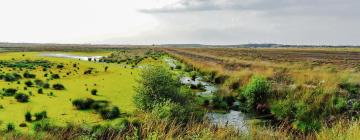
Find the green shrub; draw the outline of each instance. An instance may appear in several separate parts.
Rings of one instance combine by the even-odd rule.
[[[181,65],[176,65],[175,69],[180,69],[178,70],[182,69],[182,66]]]
[[[27,87],[32,87],[33,86],[33,82],[31,81],[26,81],[25,84]]]
[[[53,79],[60,79],[60,75],[58,74],[52,74],[51,77]]]
[[[16,130],[15,129],[15,125],[12,123],[8,123],[6,127],[6,131],[8,132]]]
[[[272,105],[271,103],[271,113],[274,114],[277,119],[282,120],[286,119],[287,118],[293,118],[295,112],[295,108],[293,104],[294,101],[284,99],[284,100],[275,101]]]
[[[49,121],[45,120],[41,120],[39,121],[34,123],[33,128],[33,129],[35,132],[44,131],[48,131],[52,129],[53,129],[53,127]]]
[[[229,108],[229,107],[226,101],[224,101],[222,97],[218,96],[215,96],[212,101],[213,108],[216,109],[221,109],[228,110]]]
[[[43,89],[41,88],[39,88],[37,92],[39,93],[37,94],[43,94]]]
[[[242,96],[245,98],[247,110],[250,111],[256,111],[256,108],[258,104],[261,104],[266,103],[267,98],[271,91],[271,87],[269,82],[263,77],[259,76],[253,76],[248,84],[241,93],[241,97]]]
[[[292,123],[293,127],[303,133],[306,133],[315,132],[319,130],[320,130],[321,126],[321,123],[317,120],[304,121],[298,120],[300,121],[294,121],[296,122]]]
[[[97,95],[97,91],[98,93],[97,89],[92,89],[91,92],[92,95]]]
[[[99,111],[104,108],[107,108],[109,103],[107,102],[109,101],[94,101],[91,105],[91,107],[89,108],[96,110],[94,111]]]
[[[23,74],[24,79],[25,78],[35,78],[37,76],[34,74],[32,74],[27,71]]]
[[[59,64],[58,63],[57,68],[60,69],[64,68],[64,65],[63,64]]]
[[[162,67],[158,66],[154,67],[148,67],[144,68],[140,74],[141,78],[141,79],[136,82],[138,82],[138,86],[136,88],[136,94],[134,97],[134,103],[139,109],[147,111],[151,110],[155,104],[169,100],[176,103],[185,104],[188,99],[180,93],[180,85],[179,80],[173,79],[172,73],[171,73],[166,69]]]
[[[341,84],[340,82],[338,86],[340,86],[338,87],[345,90],[352,94],[359,94],[360,92],[360,86],[359,84],[355,84],[347,82],[342,82]]]
[[[175,119],[175,118],[179,121],[184,121],[189,116],[190,116],[189,112],[187,112],[186,108],[176,103],[170,102],[171,101],[167,101],[165,102],[159,103],[155,105],[151,113],[152,115],[159,119],[164,120],[162,119],[168,120]]]
[[[32,121],[32,116],[30,112],[28,110],[25,114],[25,121],[30,122]]]
[[[352,104],[352,109],[355,110],[360,110],[360,102],[356,102]]]
[[[90,109],[92,105],[92,104],[96,101],[90,98],[85,98],[87,99],[76,99],[72,101],[73,106],[74,106],[79,110],[83,110]]]
[[[4,90],[6,91],[2,94],[5,96],[12,96],[16,94],[17,91],[18,90],[13,88],[9,88]]]
[[[34,82],[38,87],[42,87],[44,84],[44,82],[42,80],[38,79],[37,78]]]
[[[336,111],[341,112],[345,110],[346,108],[347,103],[345,99],[341,97],[338,97],[333,99],[334,106],[336,110]]]
[[[45,111],[41,111],[43,112],[39,112],[34,114],[35,118],[36,122],[37,121],[47,118],[47,112]]]
[[[58,90],[64,90],[65,89],[64,85],[63,85],[59,83],[53,85],[53,89]]]
[[[104,108],[100,110],[100,114],[103,119],[114,119],[120,116],[120,109],[118,107],[114,106],[115,107],[110,108],[112,109]]]
[[[26,127],[27,125],[27,124],[23,122],[24,123],[20,123],[19,126],[20,127]]]
[[[21,103],[28,102],[29,98],[29,96],[25,94],[21,93],[17,93],[15,96],[15,99],[19,102],[23,102]]]
[[[10,73],[6,73],[3,78],[5,81],[10,82],[16,81],[20,79],[22,77],[20,75],[15,73],[11,74]]]
[[[50,88],[50,84],[49,83],[45,83],[43,86],[44,89],[46,89]]]

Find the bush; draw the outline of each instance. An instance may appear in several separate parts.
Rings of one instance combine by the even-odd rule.
[[[92,95],[97,95],[97,91],[98,92],[96,89],[92,89],[91,92]]]
[[[22,77],[20,75],[15,73],[11,74],[10,73],[6,73],[3,78],[5,81],[10,82],[16,81],[20,79]]]
[[[222,97],[216,96],[215,96],[212,101],[213,108],[216,109],[225,109],[225,110],[229,109],[227,102],[224,101]]]
[[[46,89],[50,88],[50,84],[49,83],[45,83],[43,86],[44,89]]]
[[[16,130],[15,129],[15,125],[12,123],[8,123],[6,127],[6,129],[8,132]]]
[[[34,74],[32,74],[27,71],[23,74],[24,79],[25,78],[35,78],[37,76]]]
[[[318,120],[304,121],[298,120],[300,121],[296,121],[293,123],[293,127],[298,130],[299,130],[303,133],[315,132],[319,130],[320,130],[321,126],[321,124]]]
[[[31,81],[26,81],[25,84],[27,87],[32,87],[33,86],[33,82]]]
[[[43,94],[43,89],[41,88],[39,88],[37,92],[39,93],[37,94]]]
[[[176,65],[175,69],[182,69],[182,66],[180,65]]]
[[[25,114],[25,121],[30,122],[32,121],[32,116],[30,112],[28,110]]]
[[[20,127],[26,127],[27,125],[27,124],[23,122],[24,123],[20,123],[19,126]]]
[[[295,112],[295,108],[293,104],[293,101],[284,99],[284,100],[275,101],[271,106],[271,113],[278,119],[283,120],[287,118],[293,118]]]
[[[114,119],[119,117],[120,115],[120,109],[117,107],[115,106],[110,109],[104,108],[100,110],[100,114],[103,119]]]
[[[23,102],[28,102],[29,98],[29,96],[25,94],[21,93],[19,93],[15,95],[15,99],[19,102],[25,103]]]
[[[54,128],[53,127],[47,120],[40,120],[42,121],[35,122],[33,126],[33,130],[36,132],[43,131],[48,131]]]
[[[347,82],[341,82],[343,83],[339,83],[338,87],[339,85],[339,89],[340,88],[347,91],[352,94],[359,94],[360,92],[360,86],[359,84],[355,84]]]
[[[44,82],[42,80],[38,79],[37,78],[34,82],[38,87],[42,87],[44,84]]]
[[[341,97],[336,97],[338,98],[333,98],[334,109],[335,107],[336,111],[341,112],[345,110],[346,108],[346,106],[347,104],[345,99]]]
[[[250,81],[249,83],[241,93],[241,97],[242,96],[245,98],[247,110],[250,111],[256,111],[256,109],[257,105],[266,103],[266,100],[269,94],[271,89],[270,84],[264,77],[257,76],[253,76]]]
[[[158,66],[155,67],[146,67],[144,70],[143,68],[141,74],[140,72],[141,79],[137,81],[138,85],[135,89],[137,94],[134,97],[134,102],[137,107],[142,110],[149,111],[152,109],[155,104],[163,102],[169,100],[173,102],[181,104],[185,104],[188,99],[180,93],[180,85],[179,80],[173,79],[173,77],[171,73],[166,69],[162,67]]]
[[[41,111],[43,112],[39,112],[34,114],[35,118],[36,122],[37,121],[47,118],[47,112],[45,111]]]
[[[83,110],[90,109],[92,105],[92,104],[96,101],[90,98],[86,98],[85,100],[83,99],[76,99],[72,101],[73,106],[74,106],[79,110]]]
[[[65,89],[64,85],[63,85],[59,83],[53,85],[53,89],[58,90],[64,90]]]
[[[167,101],[165,102],[159,103],[155,105],[151,113],[152,115],[159,119],[164,120],[162,119],[168,120],[175,119],[175,118],[179,121],[183,121],[187,119],[188,116],[190,116],[189,112],[186,111],[186,108],[176,103],[170,102],[171,101]]]
[[[9,89],[5,89],[5,91],[3,95],[6,96],[12,96],[16,94],[17,90],[18,89],[11,88],[7,88]]]
[[[53,79],[60,79],[60,75],[58,74],[52,74],[51,77]]]
[[[57,68],[60,69],[64,68],[64,65],[63,64],[59,64],[58,63]]]
[[[108,107],[108,101],[94,101],[96,102],[92,103],[91,108],[95,110],[95,111],[99,111],[104,108]]]

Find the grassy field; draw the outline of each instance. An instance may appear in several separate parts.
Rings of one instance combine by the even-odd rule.
[[[50,120],[57,124],[63,124],[70,122],[77,124],[85,123],[94,124],[102,123],[103,121],[99,115],[94,115],[94,111],[79,111],[74,108],[71,103],[72,99],[89,97],[98,100],[108,100],[113,105],[118,106],[123,113],[131,113],[135,109],[132,102],[132,98],[134,91],[135,80],[138,74],[139,69],[133,69],[125,65],[91,62],[74,59],[45,57],[41,56],[44,52],[18,52],[14,53],[0,53],[0,60],[8,60],[12,61],[23,60],[48,60],[52,63],[59,64],[63,64],[65,68],[59,69],[54,66],[45,72],[44,72],[40,66],[33,70],[22,69],[22,70],[3,67],[3,72],[15,72],[21,74],[27,71],[36,75],[36,79],[47,81],[48,78],[43,76],[46,73],[52,72],[60,75],[60,79],[49,80],[50,85],[57,83],[60,83],[64,85],[66,89],[61,91],[50,89],[44,89],[44,94],[37,94],[38,87],[30,87],[24,90],[25,85],[25,81],[35,79],[21,79],[19,84],[16,82],[10,82],[0,81],[0,88],[13,88],[18,89],[18,92],[26,93],[27,94],[31,92],[30,101],[26,103],[19,103],[12,97],[3,97],[0,99],[0,103],[3,107],[0,111],[1,129],[3,129],[7,123],[13,123],[17,125],[24,122],[24,115],[27,111],[36,112],[46,110]],[[88,56],[101,55],[105,56],[111,54],[108,52],[72,52],[70,53],[83,56]],[[83,72],[90,68],[94,68],[94,74],[84,75]],[[93,89],[97,89],[98,91],[96,97],[89,92]],[[151,60],[147,60],[142,63],[158,63]],[[21,130],[27,131],[31,130],[31,127],[26,127]],[[73,64],[77,64],[78,68],[73,67]],[[108,71],[103,70],[106,66],[108,67]],[[51,91],[54,95],[49,95]],[[55,52],[59,54],[63,52]]]
[[[167,139],[175,138],[184,139],[191,139],[195,138],[204,139],[311,139],[352,139],[358,137],[360,110],[360,49],[354,48],[200,48],[171,48],[100,48],[94,49],[88,48],[84,51],[72,50],[50,51],[57,48],[48,48],[41,51],[42,48],[27,50],[19,49],[15,52],[0,52],[0,134],[10,138],[18,137],[17,132],[23,132],[20,137],[26,139],[33,139],[37,137],[55,139],[91,138],[98,139],[152,138]],[[246,115],[249,128],[248,133],[239,132],[231,127],[215,127],[212,122],[203,118],[207,112],[218,113],[226,113],[231,111],[239,111]],[[82,56],[108,56],[98,60],[99,62],[66,58],[43,56],[50,53],[63,54]],[[103,111],[110,108],[119,107],[122,114],[110,119],[104,118]],[[35,120],[35,113],[46,111],[48,118],[44,120],[46,125],[39,126],[43,121]],[[205,83],[180,84],[178,80],[185,77],[194,80],[199,79]],[[197,96],[197,92],[207,91],[206,85],[216,88],[209,96]],[[86,107],[86,103],[74,104],[77,99],[91,98],[95,102]],[[97,110],[95,105],[103,101],[108,101],[109,105]],[[32,121],[26,121],[26,112],[32,112]],[[29,96],[29,100],[24,102],[19,93],[23,93]],[[64,85],[64,91],[52,86],[58,83]],[[39,81],[51,84],[50,88],[45,88],[44,84],[38,85]],[[17,94],[8,96],[10,89],[15,89]],[[39,134],[33,133],[37,126],[43,133]],[[149,65],[160,65],[166,67],[153,67],[145,68]],[[10,122],[17,128],[12,130]],[[16,79],[11,82],[11,76]],[[96,95],[91,92],[96,89]]]

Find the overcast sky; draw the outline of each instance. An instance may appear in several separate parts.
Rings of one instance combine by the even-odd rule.
[[[305,44],[350,45],[360,45],[360,0],[0,0],[0,42],[26,42],[49,43],[96,43],[119,44],[204,44],[235,44],[258,43]]]

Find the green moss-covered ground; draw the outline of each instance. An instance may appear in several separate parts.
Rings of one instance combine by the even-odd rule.
[[[8,97],[4,96],[0,98],[0,105],[4,107],[0,111],[0,126],[2,130],[8,122],[16,125],[18,129],[25,131],[32,131],[30,123],[28,123],[28,127],[20,128],[18,124],[25,122],[24,114],[28,111],[33,113],[45,110],[48,114],[49,120],[57,124],[66,124],[67,122],[76,123],[83,123],[96,124],[104,122],[99,115],[92,111],[77,111],[72,105],[71,100],[78,98],[84,98],[89,97],[96,100],[109,100],[111,104],[119,107],[122,113],[131,113],[135,108],[132,102],[132,97],[135,91],[133,89],[136,83],[135,80],[138,77],[139,68],[132,68],[124,64],[91,62],[74,59],[46,57],[39,55],[45,52],[18,52],[14,53],[0,53],[0,60],[18,61],[21,60],[47,60],[54,64],[50,69],[43,71],[43,67],[38,67],[33,70],[25,69],[15,69],[6,67],[0,68],[3,73],[17,73],[21,75],[26,71],[37,75],[35,79],[29,79],[23,78],[19,80],[20,84],[17,82],[7,82],[0,79],[0,90],[3,88],[16,88],[19,92],[27,94],[31,93],[29,102],[25,103],[21,103],[16,101],[13,96]],[[47,81],[51,84],[60,83],[64,85],[66,89],[61,91],[50,89],[44,89],[44,94],[37,94],[38,87],[34,86],[25,90],[25,81],[39,79],[46,81],[51,76],[50,71],[55,74],[59,74],[61,78]],[[109,52],[72,52],[72,54],[88,56],[102,55],[103,57],[111,53]],[[157,63],[161,61],[148,58],[138,65],[144,65],[150,63]],[[85,75],[83,72],[90,68],[94,68],[92,74]],[[98,90],[96,97],[90,93],[93,88]],[[59,64],[63,64],[64,68],[60,69],[55,66]],[[44,73],[48,73],[48,77],[44,77]],[[106,65],[109,69],[105,72]],[[76,67],[72,66],[76,63]],[[52,96],[49,94],[53,92]]]

